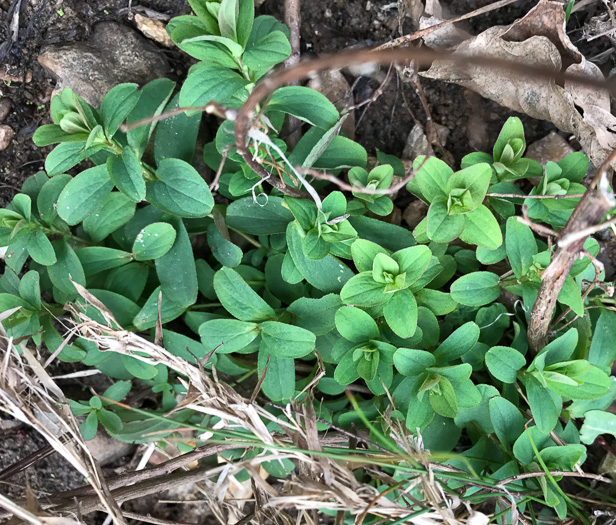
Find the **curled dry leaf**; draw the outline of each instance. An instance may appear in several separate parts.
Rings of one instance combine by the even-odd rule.
[[[596,166],[600,165],[616,145],[616,118],[610,112],[610,96],[607,91],[583,86],[576,82],[566,82],[563,87],[550,80],[521,78],[507,69],[496,69],[476,65],[461,67],[448,60],[435,62],[428,71],[421,73],[425,77],[453,82],[470,89],[506,107],[538,119],[551,121],[561,130],[575,134],[587,155]],[[565,13],[561,3],[548,0],[542,0],[527,15],[508,26],[495,26],[472,38],[465,41],[456,48],[455,53],[473,56],[482,55],[574,74],[602,78],[602,74],[596,65],[586,60],[565,34]]]

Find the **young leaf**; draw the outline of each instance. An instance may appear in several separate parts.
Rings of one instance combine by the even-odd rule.
[[[448,179],[445,191],[449,196],[454,189],[461,189],[468,190],[470,193],[472,204],[470,211],[477,209],[483,203],[492,175],[492,170],[489,164],[485,163],[481,163],[469,167],[455,173]]]
[[[449,418],[454,418],[458,413],[458,406],[454,389],[450,381],[446,377],[441,376],[438,382],[438,391],[435,389],[430,390],[429,397],[431,406],[438,415]]]
[[[458,237],[464,229],[465,223],[465,218],[462,214],[449,215],[447,207],[447,200],[443,197],[436,197],[433,201],[429,208],[427,216],[427,234],[429,238],[435,242],[444,243],[450,242]]]
[[[469,306],[482,306],[490,303],[498,298],[501,292],[499,285],[499,280],[498,275],[490,272],[474,272],[463,276],[458,279],[452,284],[450,289],[451,297],[459,303]]]
[[[144,228],[137,236],[133,244],[132,251],[137,261],[156,259],[166,254],[173,245],[176,238],[176,231],[171,224],[159,222],[160,223],[153,223]]]
[[[243,54],[242,59],[243,65],[256,73],[256,79],[261,76],[275,65],[284,61],[291,55],[291,47],[288,39],[281,31],[275,31],[270,33],[257,42]]]
[[[391,298],[385,291],[385,285],[375,281],[372,276],[372,272],[361,272],[353,277],[345,284],[340,293],[342,301],[347,304],[365,307],[377,306],[384,303]]]
[[[448,194],[446,190],[448,178],[453,175],[453,170],[443,161],[435,157],[430,157],[426,160],[424,156],[419,156],[415,161],[413,165],[413,169],[418,170],[415,177],[420,190],[423,195],[429,202],[433,202],[437,197],[447,198]],[[410,192],[412,190],[407,186]]]
[[[215,274],[214,281],[214,287],[220,301],[225,309],[235,317],[243,321],[252,321],[257,322],[275,318],[276,316],[274,310],[255,292],[250,287],[235,270],[223,267]]]

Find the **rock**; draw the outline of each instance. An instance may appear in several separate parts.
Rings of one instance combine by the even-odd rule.
[[[0,123],[4,121],[9,114],[11,110],[12,106],[12,100],[8,98],[4,98],[0,100]]]
[[[171,47],[174,45],[169,35],[165,29],[165,25],[163,21],[145,17],[139,14],[135,14],[135,22],[139,31],[140,31],[147,37],[167,47]]]
[[[86,441],[87,448],[95,459],[96,459],[102,467],[132,453],[135,448],[135,445],[128,443],[124,443],[109,436],[106,432],[99,430],[94,439]]]
[[[549,135],[529,145],[524,156],[537,161],[544,166],[549,161],[557,162],[569,154],[575,151],[561,135],[553,130]]]
[[[351,88],[344,76],[336,69],[331,71],[323,71],[313,76],[308,83],[308,87],[321,93],[339,109],[343,109],[345,106],[353,104],[353,98],[350,94]],[[353,111],[347,117],[341,128],[349,139],[354,139],[355,133],[355,116]]]
[[[432,154],[431,148],[425,133],[421,125],[416,123],[409,134],[405,146],[403,153],[403,158],[413,160],[418,156]],[[449,133],[449,129],[446,127],[436,123],[433,123],[437,135],[443,147],[445,146]]]
[[[73,43],[49,47],[38,57],[38,61],[57,79],[56,92],[67,87],[72,89],[89,103],[98,107],[105,93],[119,83],[136,82],[142,85],[157,78],[165,76],[169,68],[167,62],[158,50],[132,29],[114,22],[102,22],[95,26],[94,33],[89,41]]]
[[[3,151],[7,149],[13,139],[15,135],[14,131],[10,126],[6,125],[0,125],[0,151]]]
[[[412,231],[426,216],[428,211],[428,205],[418,199],[409,204],[406,208],[403,213],[403,219]]]

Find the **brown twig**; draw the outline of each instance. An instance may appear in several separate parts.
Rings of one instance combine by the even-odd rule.
[[[530,316],[527,335],[531,352],[535,354],[547,344],[551,320],[558,296],[573,264],[581,251],[588,235],[585,232],[599,224],[604,215],[614,207],[614,196],[603,183],[611,162],[616,158],[616,148],[608,157],[598,170],[588,189],[580,200],[564,228],[557,235],[558,241],[558,248],[552,260],[542,275],[542,281],[539,292]],[[574,240],[569,240],[570,236],[574,236]],[[581,231],[586,234],[580,236]]]
[[[429,27],[415,32],[411,34],[404,35],[382,45],[376,49],[387,49],[400,46],[421,38],[429,34],[452,24],[478,16],[479,16],[519,1],[520,0],[501,0],[491,4],[462,15],[453,19],[447,20]]]
[[[584,193],[577,194],[559,195],[532,195],[512,194],[490,193],[486,193],[486,197],[505,198],[510,198],[533,199],[553,199],[557,200],[571,198],[579,198],[583,197]]]
[[[301,0],[284,0],[284,21],[289,29],[289,40],[291,47],[291,53],[284,63],[285,67],[289,68],[297,65],[300,60],[300,35],[301,13],[300,4]],[[285,122],[285,132],[287,144],[290,149],[293,149],[299,141],[302,122],[294,116],[289,115]],[[299,85],[299,81],[294,81],[289,85]]]
[[[584,478],[611,484],[613,480],[602,476],[590,473],[561,471],[552,471],[546,472],[542,471],[540,472],[528,472],[512,476],[501,481],[498,485],[500,486],[504,486],[511,483],[525,479],[543,477],[549,475],[554,476],[571,477]]]

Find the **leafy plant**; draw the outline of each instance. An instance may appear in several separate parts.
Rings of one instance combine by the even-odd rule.
[[[587,445],[601,432],[615,432],[614,418],[601,412],[616,396],[610,369],[616,357],[613,342],[616,318],[610,309],[594,309],[612,301],[598,288],[585,288],[605,276],[592,262],[600,247],[593,238],[586,241],[584,254],[573,266],[560,293],[553,340],[535,356],[529,353],[526,331],[529,316],[554,250],[518,219],[524,204],[531,219],[558,229],[568,220],[584,188],[580,183],[588,168],[588,158],[577,152],[544,167],[523,157],[526,145],[520,120],[507,120],[491,152],[467,154],[457,172],[436,157],[416,158],[407,190],[430,205],[427,215],[412,233],[383,219],[395,208],[390,189],[400,159],[379,152],[380,165],[368,165],[364,147],[339,134],[344,117],[323,95],[302,86],[280,87],[258,108],[264,139],[251,144],[251,154],[288,189],[309,189],[308,198],[293,197],[267,187],[236,150],[233,117],[261,78],[290,55],[287,27],[269,16],[254,17],[253,0],[190,1],[195,15],[176,17],[166,27],[176,45],[198,60],[177,92],[174,82],[162,78],[146,85],[122,84],[108,92],[97,110],[67,88],[51,101],[52,124],[42,125],[33,136],[37,146],[58,144],[46,159],[45,169],[27,180],[10,205],[0,211],[0,244],[6,246],[6,267],[0,281],[0,308],[10,337],[45,345],[58,359],[94,367],[117,381],[99,397],[71,402],[75,415],[86,417],[81,428],[86,440],[95,436],[99,423],[119,439],[141,442],[152,431],[157,437],[184,424],[208,429],[218,421],[185,408],[160,417],[188,395],[184,380],[162,365],[108,351],[79,336],[66,344],[55,323],[66,302],[75,302],[94,320],[153,338],[158,332],[166,349],[179,358],[211,368],[278,404],[300,398],[315,405],[323,420],[344,428],[371,422],[386,426],[385,413],[393,415],[410,434],[421,434],[426,450],[459,453],[447,459],[459,469],[495,482],[520,473],[546,469],[572,471],[585,460]],[[211,190],[194,160],[202,107],[213,101],[226,107],[214,140],[203,147],[204,162],[221,177]],[[529,478],[508,487],[514,497],[536,490],[562,520],[572,504],[542,478]],[[129,394],[132,380],[148,385],[161,402],[151,416],[136,415],[113,404]],[[297,166],[342,178],[346,172],[353,191],[347,196],[323,181],[298,176]],[[279,136],[286,114],[307,123],[301,139],[291,152]],[[362,392],[356,411],[343,392],[352,384]],[[391,498],[410,487],[410,476],[391,487]],[[529,177],[542,177],[537,187],[526,183]],[[473,495],[477,488],[469,485],[460,494]],[[305,393],[315,383],[317,400]],[[575,423],[586,416],[581,436]],[[174,115],[159,122],[154,118],[171,111]],[[454,479],[442,483],[458,489]]]

